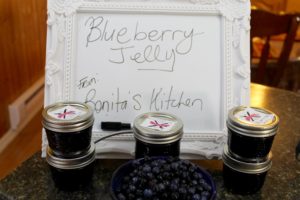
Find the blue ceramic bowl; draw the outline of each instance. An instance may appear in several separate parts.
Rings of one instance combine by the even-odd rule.
[[[122,165],[114,172],[111,180],[110,191],[111,196],[113,200],[118,200],[116,192],[119,189],[117,188],[121,188],[122,184],[123,177],[127,176],[130,173],[134,170],[132,163],[135,160],[131,160],[126,163]],[[211,187],[212,188],[210,194],[211,192],[210,198],[209,196],[208,200],[214,200],[216,197],[217,192],[216,191],[216,187],[214,182],[211,176],[208,172],[201,168],[198,165],[196,170],[197,172],[202,174],[203,178]],[[140,158],[142,159],[138,159],[142,164],[144,159],[145,158]],[[156,158],[153,159],[163,159],[160,157]]]

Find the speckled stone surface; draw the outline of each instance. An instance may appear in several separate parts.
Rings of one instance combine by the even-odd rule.
[[[280,117],[280,129],[275,138],[272,149],[273,157],[273,165],[267,175],[264,185],[260,191],[255,194],[243,196],[232,194],[225,189],[223,184],[222,169],[208,169],[212,176],[217,186],[217,199],[242,200],[300,200],[300,162],[296,158],[295,148],[300,141],[300,95],[295,93],[252,84],[251,105],[254,106],[264,107],[273,111]],[[111,199],[109,195],[109,184],[113,171],[125,161],[123,160],[97,160],[94,174],[91,183],[88,187],[79,189],[73,192],[66,192],[58,190],[54,185],[49,168],[45,160],[40,157],[40,153],[37,153],[19,167],[11,174],[0,181],[0,200],[5,199],[24,199],[28,200],[32,199],[37,200],[49,199],[66,200],[73,200],[96,199],[107,200]]]

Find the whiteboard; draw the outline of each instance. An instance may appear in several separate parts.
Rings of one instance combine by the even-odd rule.
[[[196,2],[186,1],[105,1],[72,1],[65,3],[55,0],[48,2],[49,21],[48,25],[45,105],[60,101],[74,100],[84,102],[94,107],[95,122],[92,135],[96,139],[106,134],[100,127],[101,121],[118,121],[131,124],[137,115],[147,112],[165,112],[174,114],[183,120],[184,126],[184,137],[182,141],[181,154],[189,158],[200,155],[207,158],[220,157],[223,146],[226,141],[226,123],[227,111],[234,105],[249,104],[249,27],[249,1],[200,1]],[[96,146],[100,157],[125,157],[134,155],[134,140],[131,135],[115,137]]]

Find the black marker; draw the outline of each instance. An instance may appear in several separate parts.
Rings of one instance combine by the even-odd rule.
[[[299,141],[297,146],[296,149],[296,158],[299,162],[300,160],[300,141]]]
[[[112,131],[127,130],[131,129],[131,124],[129,123],[113,122],[101,122],[101,129],[103,130]]]

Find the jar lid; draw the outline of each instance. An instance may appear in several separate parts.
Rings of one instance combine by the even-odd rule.
[[[48,164],[56,168],[61,169],[77,169],[82,168],[92,163],[95,159],[95,146],[92,142],[90,148],[90,149],[80,156],[72,158],[66,158],[58,157],[53,153],[52,149],[48,146],[47,149],[46,160]]]
[[[181,120],[175,116],[167,113],[155,112],[151,112],[143,114],[136,117],[133,124],[133,129],[135,138],[146,143],[157,144],[164,144],[171,143],[178,140],[182,138],[183,132],[183,124]]]
[[[88,105],[83,103],[77,102],[59,102],[48,106],[43,110],[42,114],[43,118],[42,123],[45,128],[52,131],[61,132],[72,132],[84,130],[92,125],[94,120],[93,116],[93,112],[92,108]]]
[[[232,169],[243,173],[252,174],[256,174],[263,173],[267,171],[271,168],[272,163],[271,158],[271,153],[269,154],[267,159],[265,161],[256,163],[250,162],[250,163],[246,161],[234,158],[230,153],[228,150],[228,146],[226,145],[225,145],[222,157],[224,164],[225,164]]]
[[[273,135],[277,134],[276,133],[278,128],[279,118],[276,114],[268,110],[263,108],[253,107],[242,106],[238,106],[238,107],[233,108],[229,111],[228,116],[227,124],[228,128],[243,135],[246,135],[252,137],[265,137]]]

